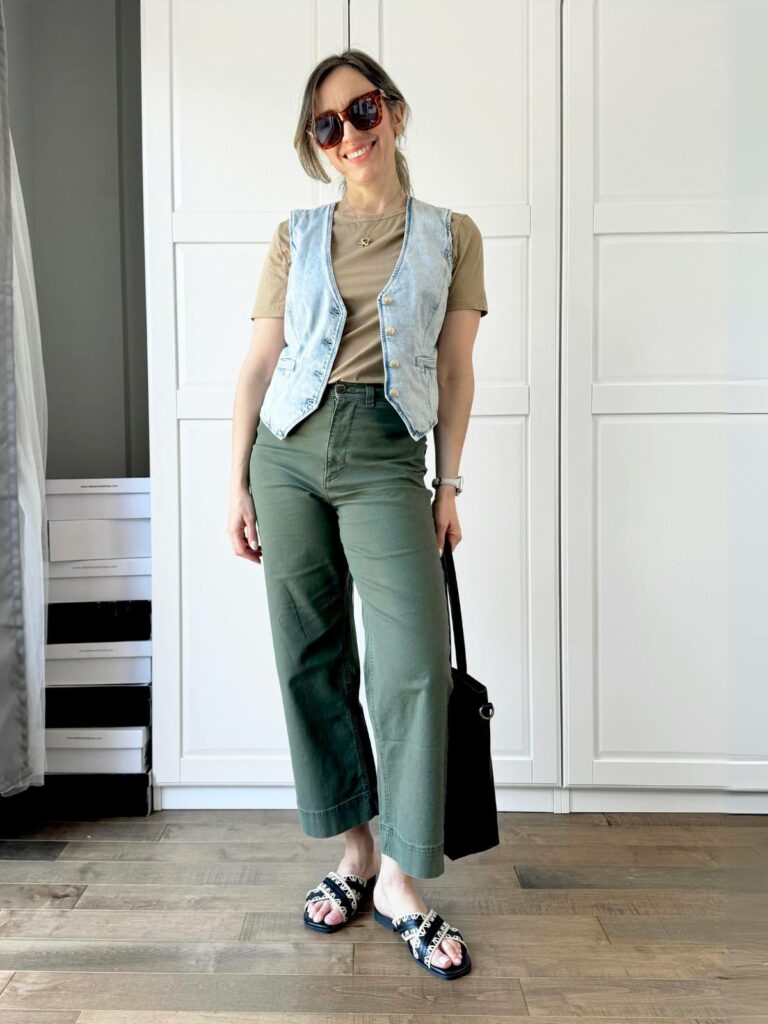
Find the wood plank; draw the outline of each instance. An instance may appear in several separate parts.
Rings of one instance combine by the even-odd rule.
[[[223,843],[238,842],[277,842],[290,843],[296,841],[307,841],[308,837],[302,831],[297,823],[266,822],[262,824],[214,822],[203,822],[199,821],[187,824],[171,824],[164,826],[164,832],[161,841],[178,843],[215,842]],[[343,841],[337,836],[325,838],[310,838],[315,850],[315,857],[333,856],[324,852],[343,848]],[[371,827],[378,846],[378,832]]]
[[[157,823],[176,824],[199,822],[205,824],[220,822],[227,824],[268,824],[281,823],[298,825],[298,816],[295,808],[262,809],[243,808],[225,809],[183,809],[154,810],[147,819]],[[500,825],[514,818],[515,824],[550,824],[567,826],[569,822],[577,821],[582,825],[593,825],[605,828],[609,823],[605,812],[575,812],[571,814],[554,814],[550,812],[528,812],[524,811],[504,812],[498,813]],[[134,822],[141,819],[133,817],[112,817],[92,820],[96,823]],[[378,835],[379,817],[371,821],[371,831]],[[723,815],[720,824],[729,824],[729,815]],[[768,814],[764,823],[768,828]]]
[[[226,943],[181,941],[147,942],[116,941],[5,939],[2,945],[3,964],[9,969],[17,971],[118,972],[150,973],[169,972],[204,974],[217,973],[294,976],[315,975],[351,975],[353,971],[353,944],[347,935],[347,941],[330,943],[307,938],[303,941],[230,942]]]
[[[768,872],[760,869],[743,868],[738,871],[723,869],[649,867],[588,867],[554,868],[531,865],[516,865],[515,870],[522,887],[526,889],[564,889],[573,890],[587,888],[616,889],[621,888],[714,890],[748,892],[768,892]],[[20,875],[24,869],[24,865],[17,865]]]
[[[299,892],[303,895],[320,882],[331,866],[336,867],[338,860],[311,868],[301,864],[282,864],[272,861],[252,863],[233,861],[201,861],[160,863],[137,861],[114,862],[90,861],[18,861],[0,862],[0,883],[33,884],[65,884],[116,883],[152,885],[278,885],[295,888],[294,899]],[[470,888],[474,890],[515,889],[520,887],[513,865],[493,867],[480,867],[468,864],[448,869],[440,878],[440,888]],[[434,884],[434,880],[424,879],[424,890]]]
[[[81,885],[49,884],[0,884],[0,909],[7,908],[15,908],[74,907],[78,900],[84,894],[85,886]]]
[[[0,910],[0,943],[13,938],[100,939],[106,941],[237,941],[241,935],[246,916],[242,911],[214,912],[124,911],[117,914],[97,910],[11,910]],[[266,937],[281,933],[272,930]],[[296,937],[302,934],[295,928]]]
[[[16,1010],[10,1009],[8,1010],[0,1010],[0,1024],[76,1024],[80,1018],[78,1010],[30,1010],[24,1009]]]
[[[77,1019],[77,1024],[300,1024],[302,1020],[306,1024],[529,1024],[532,1018],[526,1013],[521,1015],[515,1014],[437,1013],[433,1014],[413,1013],[325,1013],[321,1009],[297,1019],[295,1014],[276,1012],[247,1012],[185,1011],[178,1013],[171,1011],[127,1011],[102,1009],[97,1011],[84,1010]],[[626,1024],[627,1019],[610,1016],[559,1016],[537,1016],[535,1024]],[[740,1017],[737,1023],[720,1018],[700,1018],[669,1016],[664,1019],[664,1024],[768,1024],[768,1017]],[[630,1024],[658,1024],[658,1018],[634,1017]],[[5,1021],[0,1010],[0,1024]]]
[[[666,826],[707,827],[717,826],[738,827],[768,827],[768,814],[738,814],[691,812],[687,813],[675,812],[655,812],[646,814],[637,812],[604,812],[607,822],[612,826],[626,827],[631,826],[656,827],[660,825]]]
[[[62,842],[27,840],[1,840],[0,845],[0,861],[15,860],[53,860],[58,858],[66,848],[67,842]]]
[[[722,982],[725,1003],[732,1018],[738,1017],[738,1024],[744,1024],[740,1015],[764,1013],[768,1004],[768,978],[726,978]]]
[[[557,842],[590,845],[604,844],[617,845],[647,845],[651,839],[658,845],[684,845],[688,846],[709,845],[740,846],[756,847],[768,844],[768,828],[757,827],[747,828],[702,825],[697,827],[656,826],[653,830],[641,827],[611,828],[605,830],[576,827],[565,829],[558,833]],[[553,834],[544,827],[522,827],[508,828],[500,838],[502,842],[527,842],[546,845],[553,841]]]
[[[523,843],[501,843],[494,848],[455,862],[446,859],[446,873],[453,873],[468,865],[472,868],[534,862],[540,865],[579,865],[590,866],[632,864],[651,867],[697,867],[757,866],[768,863],[768,847],[737,846],[637,845],[592,845],[588,846],[551,844],[546,846]],[[305,837],[304,841],[286,842],[255,841],[246,843],[234,842],[164,842],[155,844],[124,842],[65,842],[57,861],[79,860],[165,862],[220,861],[258,863],[303,864],[310,870],[323,873],[333,861],[337,864],[343,853],[343,842],[339,841],[332,854],[328,846],[325,859],[318,855],[314,839]]]
[[[640,826],[624,828],[582,826],[578,825],[558,826],[509,824],[499,825],[500,843],[528,843],[536,846],[556,843],[562,845],[648,845],[652,838],[657,845],[712,846],[739,846],[754,847],[768,844],[768,827],[745,828],[720,826],[705,827],[659,826],[652,830]],[[243,825],[207,824],[199,823],[167,825],[160,842],[238,842],[261,841],[289,842],[302,836],[298,827],[285,824]],[[319,851],[325,846],[332,848],[340,846],[338,837],[311,840]],[[52,838],[82,838],[56,834]]]
[[[530,944],[560,942],[564,944],[608,948],[609,943],[596,917],[571,915],[531,916],[511,916],[480,914],[462,914],[461,921],[450,919],[450,923],[459,927],[467,942],[473,944],[477,941],[498,942],[499,933],[514,936],[516,942]],[[279,935],[289,939],[306,930],[299,915],[247,913],[241,936],[242,941],[264,940]],[[344,933],[353,939],[357,950],[362,944],[391,943],[392,935],[374,921],[370,911],[363,911],[345,928],[336,933],[320,936],[323,941],[340,940]]]
[[[547,943],[528,945],[518,934],[510,935],[506,944],[497,940],[505,933],[499,928],[496,932],[496,942],[470,942],[465,928],[462,932],[468,942],[473,962],[472,975],[479,977],[552,977],[621,979],[717,979],[729,963],[728,952],[722,947],[685,947],[680,944],[660,946],[653,943],[629,945],[616,949],[604,945],[585,948],[569,942],[564,936],[554,937]],[[372,944],[355,944],[354,967],[355,974],[391,977],[410,974],[409,952],[402,939],[403,950],[388,945],[383,949]]]
[[[728,957],[727,970],[723,973],[729,977],[741,977],[768,978],[768,933],[763,929],[762,941],[749,945],[742,943],[741,929],[735,940],[737,944],[731,943],[728,949]]]
[[[733,938],[727,918],[722,915],[703,918],[694,917],[654,916],[637,917],[600,915],[599,919],[608,939],[613,946],[648,942],[715,945],[726,943]],[[737,941],[740,947],[749,948],[752,944],[759,950],[768,944],[768,930],[765,923],[745,920],[738,925]]]
[[[682,890],[583,890],[579,891],[533,890],[507,891],[503,889],[488,890],[481,893],[464,892],[452,887],[444,887],[434,883],[420,888],[426,902],[437,905],[442,916],[464,914],[557,914],[680,915],[705,916],[722,915],[726,898],[719,893]],[[153,887],[138,885],[89,884],[77,904],[77,909],[146,910],[206,910],[283,911],[287,907],[298,908],[303,902],[304,893],[291,886],[272,885],[260,886],[229,886],[225,885]]]
[[[0,996],[0,1009],[17,1008],[53,1009],[79,1007],[83,1010],[173,1010],[179,1012],[215,1009],[218,1013],[279,1010],[285,1013],[314,1013],[320,1006],[325,1013],[347,1013],[353,1006],[358,1014],[374,1013],[385,1008],[391,1013],[451,1014],[481,1010],[488,1018],[495,1014],[524,1015],[527,1011],[518,979],[481,979],[470,974],[449,985],[432,977],[423,969],[416,966],[407,979],[381,979],[356,976],[312,977],[311,983],[289,984],[281,977],[234,974],[176,974],[126,973],[16,972]]]
[[[96,842],[100,840],[144,842],[158,842],[166,827],[163,823],[154,824],[151,816],[145,819],[137,819],[116,823],[111,821],[91,822],[32,823],[25,821],[19,825],[7,820],[0,823],[0,838],[22,840],[49,841],[90,840]]]
[[[667,1018],[671,1015],[701,1017],[724,1017],[726,1010],[720,982],[705,980],[620,979],[614,980],[523,978],[521,985],[530,1016],[538,1018],[545,1014],[581,1017],[585,1015],[611,1015],[621,1018]]]
[[[296,808],[251,808],[195,809],[179,808],[153,811],[147,819],[154,823],[171,824],[179,824],[189,822],[237,824],[272,824],[276,823],[297,824],[298,820]],[[130,823],[138,820],[132,816],[119,816],[93,820],[98,823]]]

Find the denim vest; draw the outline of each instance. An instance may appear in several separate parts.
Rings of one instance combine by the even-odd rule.
[[[401,251],[390,278],[377,297],[385,378],[384,395],[400,416],[414,440],[420,440],[437,422],[438,397],[436,344],[444,319],[452,270],[451,209],[433,205],[407,195],[404,235]],[[328,382],[348,315],[333,273],[331,255],[332,222],[334,202],[311,208],[292,209],[289,217],[291,258],[285,303],[284,334],[287,343],[278,360],[262,404],[260,419],[276,437],[283,438],[318,406]]]

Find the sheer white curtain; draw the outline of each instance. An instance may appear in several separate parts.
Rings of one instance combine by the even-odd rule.
[[[15,361],[14,382],[2,382],[6,389],[15,386],[16,442],[19,519],[19,537],[24,636],[24,678],[15,680],[20,693],[3,695],[5,708],[14,708],[21,739],[20,745],[13,744],[15,764],[3,764],[0,779],[5,780],[0,795],[9,796],[33,785],[43,785],[45,766],[45,644],[48,589],[48,557],[45,497],[48,421],[46,391],[32,258],[25,208],[12,138],[10,134],[10,177],[13,265],[13,346]]]
[[[45,759],[45,649],[48,585],[48,551],[46,534],[45,485],[48,423],[46,393],[32,257],[25,209],[10,126],[8,64],[5,10],[0,0],[0,796],[5,797],[44,783]]]

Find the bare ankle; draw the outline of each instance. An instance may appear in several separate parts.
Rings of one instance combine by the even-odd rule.
[[[381,866],[379,878],[383,887],[390,888],[413,888],[414,884],[414,880],[412,876],[405,874],[394,859],[385,854],[381,854]]]
[[[368,823],[365,823],[348,830],[344,833],[345,841],[345,856],[351,859],[358,860],[363,860],[370,859],[373,853],[374,845],[373,837]]]

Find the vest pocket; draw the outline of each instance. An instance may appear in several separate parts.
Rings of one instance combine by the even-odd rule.
[[[426,410],[424,410],[427,420],[431,422],[436,418],[438,403],[438,390],[436,374],[437,356],[434,352],[415,355],[415,363],[419,370],[425,389]]]
[[[294,356],[288,355],[284,351],[279,358],[276,365],[276,369],[286,371],[295,370],[296,364],[296,360]]]

